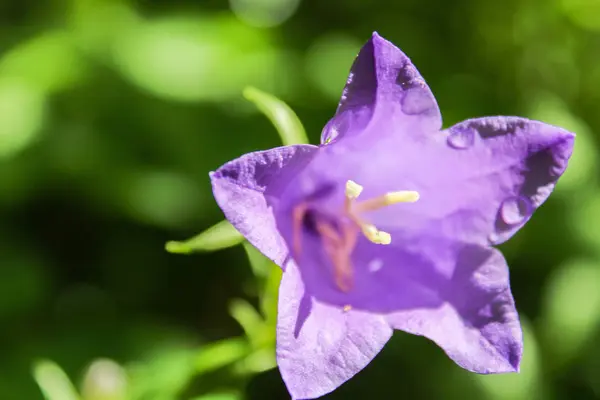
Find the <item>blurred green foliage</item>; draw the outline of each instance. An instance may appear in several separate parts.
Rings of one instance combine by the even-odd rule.
[[[44,2],[8,0],[0,3],[0,182],[0,319],[1,323],[0,398],[63,400],[219,400],[289,398],[274,364],[276,294],[281,272],[247,244],[221,249],[241,242],[232,227],[222,223],[207,234],[192,237],[223,220],[211,194],[208,172],[242,153],[305,140],[305,133],[314,144],[334,110],[355,53],[375,29],[409,54],[435,92],[447,126],[470,117],[499,114],[527,116],[569,128],[578,134],[573,162],[554,195],[522,232],[502,248],[510,263],[513,289],[525,330],[525,354],[521,374],[477,377],[453,365],[438,348],[424,339],[398,333],[368,368],[327,398],[383,398],[588,399],[600,397],[600,198],[598,160],[600,121],[600,8],[595,0],[420,1],[310,0],[52,0]],[[171,242],[169,250],[193,254],[185,256],[164,251],[167,240],[192,238],[189,242]]]

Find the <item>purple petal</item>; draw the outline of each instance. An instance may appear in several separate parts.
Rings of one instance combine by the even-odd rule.
[[[289,209],[297,199],[308,196],[310,186],[328,185],[331,189],[318,206],[325,208],[339,203],[344,197],[344,183],[350,179],[364,186],[361,198],[368,199],[399,190],[413,190],[419,192],[421,198],[415,203],[397,204],[372,212],[365,216],[381,230],[397,232],[392,240],[408,245],[422,237],[443,237],[450,241],[487,245],[502,243],[520,229],[549,195],[566,167],[572,152],[575,135],[563,129],[540,122],[514,117],[490,117],[465,121],[447,130],[420,136],[403,136],[403,132],[382,136],[376,141],[363,136],[324,147],[298,179],[303,185],[295,184],[296,193],[290,199]],[[380,132],[397,129],[381,120],[370,125],[368,129]]]
[[[280,289],[277,334],[277,359],[281,374],[293,399],[313,399],[324,395],[334,390],[364,368],[380,351],[391,336],[392,330],[382,316],[358,310],[345,311],[339,307],[319,301],[306,290],[298,269],[294,262],[289,262],[283,275]]]
[[[328,143],[338,137],[360,134],[373,118],[380,117],[387,119],[388,123],[414,128],[418,127],[419,134],[425,131],[438,131],[441,127],[441,115],[434,97],[424,80],[406,55],[390,42],[375,33],[360,51],[352,67],[335,116],[326,126],[322,134],[322,143]]]
[[[502,254],[495,249],[471,246],[460,250],[451,279],[451,284],[443,294],[447,300],[439,307],[399,311],[390,315],[388,319],[394,328],[429,338],[442,348],[450,358],[465,369],[480,373],[518,372],[523,349],[522,334],[513,298],[510,292],[508,268]]]
[[[457,153],[462,155],[464,166],[478,172],[467,174],[464,179],[477,179],[480,183],[469,188],[474,196],[480,197],[471,207],[471,214],[480,220],[479,226],[472,226],[471,229],[480,229],[480,239],[486,238],[493,244],[498,244],[507,240],[527,222],[537,208],[543,204],[554,188],[557,181],[565,170],[573,149],[575,135],[563,129],[540,122],[514,117],[489,117],[464,121],[446,130],[448,144]]]
[[[229,221],[246,239],[266,256],[281,267],[288,254],[287,246],[277,230],[273,210],[279,201],[282,193],[291,179],[311,160],[318,147],[307,145],[295,145],[277,148],[265,151],[250,153],[225,164],[216,171],[210,174],[215,199]]]

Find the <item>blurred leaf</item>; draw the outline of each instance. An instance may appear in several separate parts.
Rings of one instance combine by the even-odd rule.
[[[140,400],[153,399],[162,400],[180,398],[180,394],[187,386],[196,373],[195,362],[195,355],[193,351],[190,347],[175,343],[160,347],[156,350],[150,352],[144,361],[130,365],[128,369],[131,381],[128,400]]]
[[[198,251],[214,251],[234,246],[244,242],[244,237],[226,220],[220,222],[203,232],[185,241],[170,241],[166,243],[166,250],[171,253],[182,254],[189,254]]]
[[[233,12],[241,19],[250,25],[261,27],[271,27],[279,25],[289,18],[294,14],[298,7],[300,0],[230,0],[230,5]]]
[[[271,95],[252,87],[247,87],[244,91],[244,97],[256,104],[260,111],[266,115],[277,130],[284,145],[303,144],[308,143],[308,138],[301,122],[292,109],[282,101]]]
[[[255,276],[260,279],[264,279],[268,277],[272,266],[274,265],[273,262],[263,255],[258,249],[248,242],[244,240],[243,245],[244,249],[247,255],[252,269]]]
[[[64,31],[50,31],[20,44],[6,53],[0,60],[0,74],[3,78],[16,79],[23,81],[41,91],[52,92],[64,89],[78,83],[85,73],[85,67],[83,61],[72,42],[70,35]]]
[[[40,305],[44,303],[45,295],[49,285],[47,267],[38,253],[30,251],[34,246],[28,248],[23,245],[15,245],[9,238],[1,237],[0,241],[4,242],[7,250],[0,252],[0,257],[3,261],[0,270],[0,319],[9,318],[32,312]]]
[[[270,272],[266,281],[264,289],[261,295],[261,309],[265,317],[266,323],[275,331],[277,320],[279,288],[283,272],[280,267],[271,262],[270,263]]]
[[[3,128],[0,136],[0,158],[10,157],[32,143],[43,126],[46,112],[46,99],[43,93],[38,89],[30,84],[14,79],[2,79],[0,82],[0,126]]]
[[[186,175],[178,172],[161,170],[150,170],[121,175],[120,187],[123,198],[122,204],[130,214],[143,222],[165,227],[176,227],[187,226],[201,210],[204,197],[193,179]]]
[[[204,345],[196,354],[194,364],[196,373],[201,374],[213,371],[231,364],[243,358],[249,354],[250,348],[248,343],[245,339],[239,338],[232,338]]]
[[[260,345],[265,339],[265,322],[262,317],[252,305],[243,299],[235,299],[231,301],[229,309],[230,313],[235,320],[241,325],[250,341],[255,347]]]
[[[33,367],[33,375],[35,380],[39,386],[46,400],[78,400],[79,396],[70,380],[63,370],[55,363],[49,360],[42,360],[35,363]]]
[[[248,242],[244,242],[244,248],[248,254],[249,261],[255,275],[259,280],[260,291],[259,292],[261,312],[263,313],[266,324],[271,327],[273,331],[275,330],[277,313],[278,297],[278,292],[282,274],[282,269],[266,257],[252,245]]]
[[[546,288],[545,299],[543,311],[543,330],[549,352],[553,355],[552,361],[560,366],[572,360],[578,353],[594,336],[600,326],[600,262],[593,260],[571,260],[554,272]]]
[[[306,56],[306,70],[308,77],[315,85],[319,89],[329,98],[335,101],[339,100],[341,94],[347,79],[349,70],[352,63],[361,48],[362,43],[349,35],[341,33],[329,34],[320,37],[313,43]]]
[[[219,392],[215,393],[211,393],[197,397],[195,397],[190,400],[238,400],[242,399],[242,397],[239,393],[227,392]]]
[[[249,84],[259,84],[274,89],[287,79],[285,69],[280,69],[280,64],[286,62],[267,40],[267,32],[251,28],[231,16],[203,16],[188,14],[184,16],[164,18],[136,24],[124,32],[115,42],[113,57],[116,66],[126,78],[141,88],[155,95],[177,101],[221,101],[235,98],[241,89]]]
[[[588,190],[580,190],[577,196],[569,199],[568,216],[567,222],[570,228],[576,235],[576,240],[600,257],[600,236],[598,233],[598,221],[600,221],[600,191],[591,186]]]
[[[116,41],[128,30],[136,26],[142,20],[127,0],[77,0],[70,1],[71,5],[67,17],[68,27],[72,33],[73,39],[82,50],[91,55],[108,56]]]
[[[245,358],[236,363],[234,367],[234,372],[241,375],[246,375],[260,373],[275,368],[277,365],[275,353],[274,341],[273,345],[257,349]]]
[[[600,3],[596,0],[560,0],[558,3],[565,15],[571,19],[573,23],[585,29],[593,31],[600,31]]]
[[[82,396],[84,400],[127,400],[128,378],[125,370],[119,364],[112,360],[106,359],[97,359],[88,368],[83,379],[82,390]]]

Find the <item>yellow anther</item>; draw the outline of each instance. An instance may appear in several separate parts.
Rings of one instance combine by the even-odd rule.
[[[347,198],[351,199],[355,199],[360,195],[363,190],[363,187],[355,182],[351,180],[348,180],[346,184],[345,194]]]
[[[378,240],[374,242],[375,244],[388,245],[391,243],[391,235],[388,233],[384,231],[378,231],[377,239]]]
[[[343,307],[343,311],[346,312],[350,311],[352,308],[352,306],[350,305],[346,305]]]
[[[391,243],[391,235],[388,233],[383,231],[379,231],[374,225],[370,224],[364,224],[360,227],[363,233],[367,239],[376,244],[386,245]]]
[[[390,205],[400,203],[411,203],[416,202],[419,198],[419,193],[415,191],[397,191],[395,192],[391,192],[384,195],[384,200],[385,198],[386,205]]]
[[[373,198],[358,202],[354,206],[354,211],[358,213],[373,211],[395,204],[402,203],[409,203],[416,202],[419,198],[419,193],[415,191],[398,191],[394,192],[390,192],[378,197]]]

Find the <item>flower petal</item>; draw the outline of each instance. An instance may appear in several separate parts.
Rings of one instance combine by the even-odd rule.
[[[369,213],[364,216],[381,230],[394,233],[392,240],[407,244],[424,236],[444,237],[451,241],[488,245],[502,243],[518,231],[547,198],[565,169],[572,152],[575,135],[563,129],[540,122],[514,117],[489,117],[465,121],[446,130],[428,135],[404,137],[400,135],[388,135],[376,140],[360,137],[324,147],[299,177],[299,181],[308,182],[304,187],[297,184],[292,187],[301,188],[328,184],[332,189],[322,203],[343,200],[345,182],[350,179],[364,186],[361,198],[368,199],[399,190],[417,191],[420,196],[417,202],[392,205]],[[381,131],[388,129],[384,120],[371,124],[368,130]],[[292,200],[308,195],[298,192]]]
[[[229,222],[253,245],[257,248],[266,256],[277,264],[282,266],[288,253],[287,247],[276,227],[273,209],[279,201],[281,194],[290,181],[312,158],[318,148],[310,145],[293,145],[247,154],[220,167],[217,171],[210,173],[214,196]]]
[[[373,118],[377,115],[387,119],[390,124],[410,126],[412,131],[418,125],[418,133],[425,131],[438,131],[441,127],[441,115],[435,99],[426,83],[408,57],[392,43],[374,33],[371,38],[362,48],[353,64],[335,116],[325,127],[322,134],[322,143],[327,143],[341,136],[360,134]]]
[[[315,298],[306,290],[298,269],[294,262],[290,260],[283,274],[280,289],[277,334],[277,359],[281,374],[293,399],[312,399],[325,395],[341,385],[365,367],[377,354],[391,337],[392,331],[384,317],[363,311],[347,310],[321,302]]]
[[[470,195],[474,200],[470,208],[472,216],[476,218],[477,223],[463,228],[480,229],[480,239],[487,239],[493,244],[498,244],[507,240],[519,230],[529,219],[537,208],[543,204],[554,188],[557,181],[565,170],[573,149],[575,135],[563,129],[540,122],[514,117],[490,117],[468,120],[454,126],[446,131],[449,146],[462,156],[463,170],[466,175],[462,178],[463,184],[457,188],[470,191]],[[480,181],[475,185],[471,185],[469,181]],[[470,174],[464,169],[472,168]]]
[[[413,334],[425,336],[441,347],[451,359],[465,369],[480,373],[518,372],[523,349],[522,334],[518,316],[510,290],[508,268],[502,255],[497,249],[468,246],[460,250],[451,279],[451,283],[443,294],[447,300],[438,307],[408,310],[391,313],[388,318],[393,327]]]

